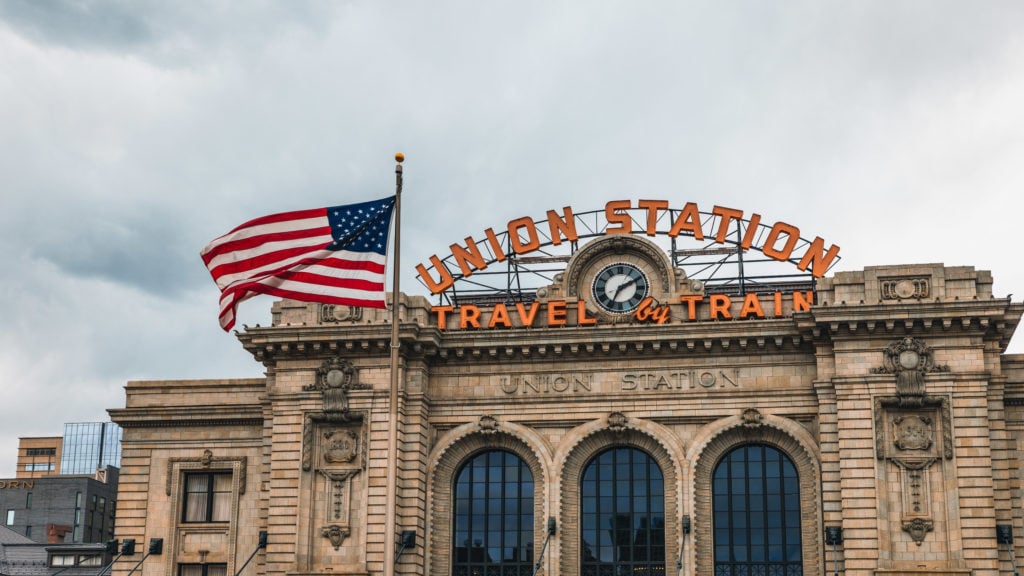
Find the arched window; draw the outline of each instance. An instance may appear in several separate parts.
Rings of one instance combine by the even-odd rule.
[[[478,454],[465,463],[456,475],[454,490],[455,513],[453,519],[452,576],[530,576],[533,567],[534,487],[533,476],[527,464],[512,452],[493,450]]]
[[[801,524],[799,480],[793,463],[789,457],[777,449],[766,445],[755,444],[740,446],[725,454],[716,466],[713,475],[713,508],[715,576],[802,576]]]
[[[619,447],[601,452],[588,463],[584,469],[581,485],[580,559],[582,576],[615,576],[623,574],[634,576],[665,575],[665,537],[664,484],[662,471],[651,456],[639,449]]]

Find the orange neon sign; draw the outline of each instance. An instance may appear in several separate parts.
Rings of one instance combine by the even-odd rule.
[[[468,304],[455,307],[450,305],[432,306],[431,312],[439,330],[448,330],[456,324],[460,330],[538,327],[594,326],[599,319],[589,314],[584,299],[574,301],[554,300],[545,302],[517,303],[513,305],[498,303],[489,308]],[[735,298],[725,294],[683,295],[678,299],[682,309],[681,321],[763,319],[769,317],[782,318],[788,310],[795,312],[810,310],[815,295],[811,291],[786,293],[776,292],[770,295],[751,293]],[[632,315],[636,321],[642,323],[664,324],[672,322],[671,307],[647,297]],[[770,297],[764,304],[760,299]]]
[[[744,221],[745,213],[741,210],[715,205],[710,212],[714,217],[702,223],[697,203],[690,202],[675,210],[676,216],[667,230],[659,230],[660,216],[671,208],[669,202],[662,200],[617,200],[606,203],[604,214],[607,225],[605,235],[634,233],[634,222],[628,210],[640,210],[647,215],[639,232],[652,237],[660,233],[673,237],[684,235],[699,241],[710,240],[725,245],[732,224]],[[754,249],[777,261],[797,260],[796,267],[821,279],[838,256],[840,248],[818,237],[799,250],[800,231],[798,227],[779,221],[769,226],[767,234],[759,234],[762,224],[762,216],[753,212],[746,220],[747,225],[738,244],[744,250]],[[464,244],[450,244],[450,257],[464,278],[488,267],[488,259],[481,250],[481,244],[492,254],[495,262],[505,261],[508,256],[493,227],[483,231],[483,241],[470,236],[464,239]],[[511,251],[516,255],[523,255],[541,248],[539,227],[544,225],[529,217],[520,217],[509,221],[506,227]],[[558,211],[547,210],[547,231],[552,245],[577,241],[579,237],[572,208],[567,206]],[[428,261],[437,277],[432,276],[426,264],[417,264],[416,269],[419,277],[432,294],[438,294],[453,286],[455,279],[440,257],[432,254]]]

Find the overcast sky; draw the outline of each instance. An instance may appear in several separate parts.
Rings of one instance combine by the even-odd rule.
[[[526,214],[541,220],[549,208],[600,209],[609,199],[667,199],[675,208],[694,200],[705,210],[717,203],[785,221],[842,246],[841,271],[879,264],[942,262],[993,271],[996,296],[1024,297],[1024,272],[1019,257],[1024,151],[1024,2],[939,1],[529,2],[180,2],[0,0],[0,303],[0,478],[14,476],[17,437],[60,435],[65,422],[106,420],[106,408],[123,406],[126,380],[260,376],[262,369],[217,322],[218,293],[197,253],[205,243],[247,219],[267,213],[368,200],[393,193],[393,153],[407,154],[403,214],[403,290],[422,293],[412,266],[468,236]],[[270,297],[242,303],[239,324],[269,323]],[[1020,334],[1010,350],[1024,351]]]

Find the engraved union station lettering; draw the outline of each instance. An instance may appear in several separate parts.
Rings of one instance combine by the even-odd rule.
[[[621,382],[623,390],[641,390],[713,388],[739,387],[739,370],[735,368],[728,370],[695,368],[682,370],[624,374]]]
[[[504,376],[499,379],[502,391],[507,394],[539,394],[564,393],[591,392],[593,379],[592,375],[582,374],[556,375],[543,374],[541,375],[524,375]]]
[[[714,368],[687,368],[687,369],[644,372],[631,372],[618,375],[610,375],[603,383],[595,380],[595,374],[547,374],[502,376],[498,379],[502,392],[509,395],[578,394],[585,393],[594,393],[595,381],[599,392],[647,391],[697,389],[739,388],[739,368],[724,369]]]

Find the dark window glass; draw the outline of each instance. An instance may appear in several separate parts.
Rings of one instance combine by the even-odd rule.
[[[454,496],[452,574],[458,576],[485,575],[532,575],[534,535],[534,483],[532,473],[526,463],[516,455],[506,451],[494,450],[478,454],[464,464],[457,474],[453,490]]]
[[[226,576],[226,564],[207,564],[179,564],[178,576]]]
[[[581,485],[580,520],[581,554],[581,575],[596,576],[626,574],[644,576],[665,574],[664,483],[661,469],[649,455],[637,449],[620,447],[607,450],[594,457],[584,469]]]
[[[231,472],[205,472],[203,473],[189,473],[184,476],[184,495],[182,509],[182,518],[184,522],[229,522],[231,503],[232,483]]]
[[[713,527],[715,570],[715,576],[736,576],[758,574],[802,575],[799,479],[792,461],[784,453],[768,445],[742,445],[728,453],[717,464],[713,474]]]

